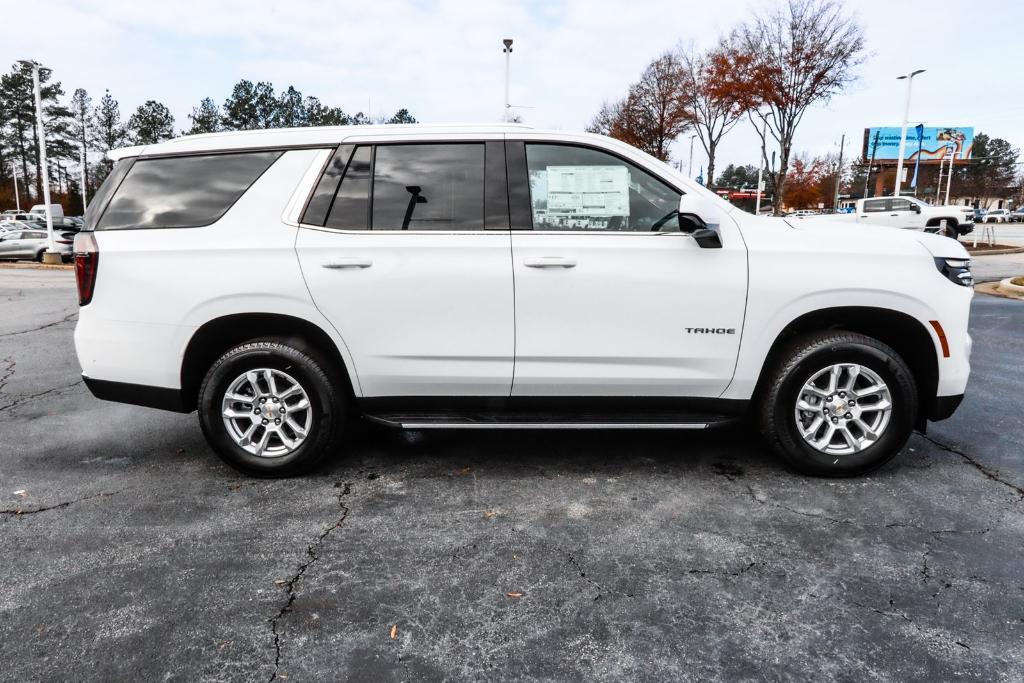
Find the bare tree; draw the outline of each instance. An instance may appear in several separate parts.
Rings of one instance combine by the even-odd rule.
[[[610,104],[606,102],[587,129],[614,137],[630,144],[662,160],[668,161],[669,147],[690,125],[690,117],[682,92],[686,79],[685,71],[676,54],[666,53],[650,63],[637,82],[631,85],[624,100]]]
[[[713,182],[717,147],[724,135],[729,132],[758,101],[752,88],[751,72],[754,62],[752,56],[739,48],[729,39],[708,52],[696,53],[692,47],[678,49],[679,61],[684,69],[686,80],[681,92],[691,118],[690,122],[708,157],[707,185],[711,186]]]
[[[752,60],[748,85],[759,96],[760,106],[750,111],[749,116],[762,140],[763,163],[767,166],[767,139],[772,138],[779,148],[780,166],[773,179],[778,197],[785,197],[785,183],[795,132],[808,108],[813,104],[826,102],[856,78],[855,71],[865,58],[863,29],[842,3],[835,0],[789,0],[782,8],[756,17],[753,21],[737,29],[734,39]],[[774,206],[776,214],[781,213],[781,201]]]

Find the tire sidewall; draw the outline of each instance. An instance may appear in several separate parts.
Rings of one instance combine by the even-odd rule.
[[[796,365],[781,383],[773,417],[786,444],[788,455],[798,467],[811,473],[833,476],[855,475],[876,469],[895,456],[907,441],[915,423],[918,409],[916,389],[912,375],[902,361],[875,347],[854,342],[844,342],[831,344],[810,354]],[[795,405],[801,389],[812,376],[823,369],[839,363],[857,363],[870,369],[881,377],[889,389],[893,406],[889,422],[881,438],[863,451],[846,455],[823,454],[806,442],[796,426]]]
[[[254,476],[286,476],[304,471],[320,458],[336,427],[334,418],[337,413],[336,396],[325,379],[324,373],[309,357],[294,349],[278,344],[271,345],[249,344],[230,352],[212,368],[202,386],[199,403],[199,413],[202,429],[209,443],[226,462],[234,467]],[[259,368],[275,369],[286,373],[295,379],[305,391],[310,402],[312,419],[307,437],[296,450],[286,455],[275,457],[261,457],[250,453],[234,442],[222,420],[222,401],[227,389],[233,381],[246,372]]]

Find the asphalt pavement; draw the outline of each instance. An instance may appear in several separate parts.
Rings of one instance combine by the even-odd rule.
[[[351,430],[342,456],[316,475],[284,481],[246,479],[220,463],[203,442],[196,417],[96,401],[81,383],[71,341],[76,309],[69,271],[0,270],[0,678],[8,680],[152,679],[201,680],[671,679],[1020,680],[1024,667],[1024,429],[1020,401],[1024,377],[1024,303],[978,295],[973,306],[974,370],[966,401],[954,417],[917,436],[894,462],[868,477],[838,481],[800,477],[780,467],[750,428],[734,427],[703,433],[396,433],[361,425]]]

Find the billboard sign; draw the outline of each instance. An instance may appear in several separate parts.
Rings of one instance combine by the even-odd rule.
[[[919,144],[916,126],[908,126],[905,140],[904,161],[915,161],[920,147],[920,160],[926,162],[948,158],[954,151],[956,160],[971,158],[974,136],[974,127],[924,127],[922,138]],[[871,160],[873,151],[875,161],[897,160],[898,156],[901,129],[897,127],[874,127],[865,129],[863,158]]]

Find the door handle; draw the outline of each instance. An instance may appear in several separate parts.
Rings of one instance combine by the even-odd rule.
[[[371,267],[373,263],[372,259],[361,257],[341,257],[329,260],[323,263],[322,267],[330,269],[365,268]]]
[[[532,257],[524,259],[524,266],[534,268],[574,268],[577,264],[576,259],[564,257],[550,256],[543,256],[539,257]]]

